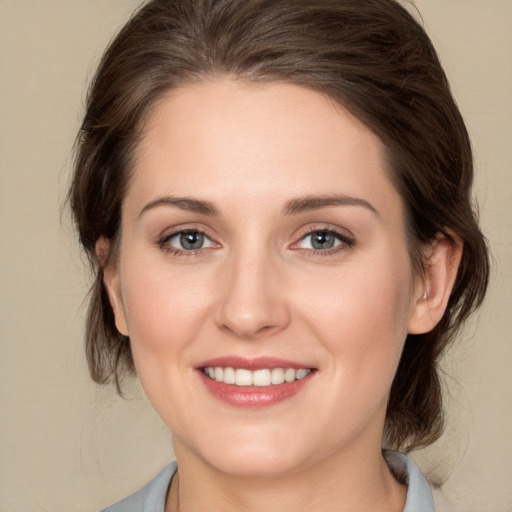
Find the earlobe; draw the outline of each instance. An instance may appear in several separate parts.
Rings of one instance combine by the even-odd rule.
[[[116,326],[119,332],[124,336],[128,336],[128,331],[121,290],[119,274],[117,267],[109,261],[110,243],[108,239],[101,237],[97,242],[95,247],[96,253],[103,271],[103,283],[108,295],[110,304],[114,313]]]
[[[409,334],[421,334],[431,331],[437,324],[443,316],[454,285],[463,251],[463,243],[459,238],[451,234],[452,240],[443,235],[439,235],[428,248],[430,254],[426,254],[426,261],[424,278],[422,284],[416,287],[414,292],[413,307],[409,321],[408,330]]]

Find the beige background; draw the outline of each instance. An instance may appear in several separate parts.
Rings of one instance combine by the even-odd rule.
[[[71,149],[82,111],[85,87],[105,44],[138,2],[131,0],[0,0],[0,483],[0,512],[72,512],[96,510],[138,488],[173,456],[169,434],[144,399],[136,384],[129,391],[130,400],[123,401],[108,390],[98,390],[89,381],[81,348],[83,307],[87,276],[66,215],[59,217],[69,175]],[[445,436],[435,447],[416,456],[434,480],[447,479],[443,487],[435,493],[439,509],[457,512],[503,512],[512,510],[512,249],[512,0],[417,0],[425,25],[438,49],[474,141],[478,172],[477,187],[483,227],[489,237],[496,261],[492,285],[485,307],[447,358],[449,402],[449,426]]]

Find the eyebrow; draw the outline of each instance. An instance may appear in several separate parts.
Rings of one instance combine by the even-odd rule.
[[[203,215],[218,216],[219,212],[217,208],[211,202],[207,201],[183,197],[163,196],[155,199],[146,204],[139,214],[139,218],[146,212],[152,209],[162,206],[169,206],[178,208],[185,211],[198,213]]]
[[[367,201],[363,199],[350,196],[340,195],[327,195],[325,196],[306,196],[293,199],[286,203],[282,211],[283,215],[293,215],[332,206],[360,206],[367,209],[379,217],[380,215],[377,210]],[[169,206],[178,208],[182,210],[212,216],[218,216],[220,213],[213,203],[209,201],[183,197],[163,196],[155,199],[146,204],[139,214],[139,219],[146,211],[162,206]]]
[[[363,199],[350,196],[340,195],[328,195],[324,196],[307,196],[293,199],[286,204],[283,210],[283,215],[292,215],[332,206],[360,206],[366,208],[374,214],[380,217],[380,215],[376,208],[367,201]]]

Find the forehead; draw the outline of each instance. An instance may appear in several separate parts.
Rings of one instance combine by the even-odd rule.
[[[135,164],[134,174],[128,195],[141,202],[159,194],[195,194],[209,196],[214,200],[255,197],[271,197],[285,201],[284,195],[296,195],[337,193],[349,195],[364,195],[387,208],[401,202],[387,176],[385,150],[379,138],[345,109],[326,96],[300,86],[281,83],[264,84],[230,79],[218,79],[184,86],[171,91],[156,104],[145,125]]]

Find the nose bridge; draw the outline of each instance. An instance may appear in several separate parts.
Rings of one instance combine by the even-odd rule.
[[[230,332],[243,339],[251,339],[280,330],[286,326],[289,321],[289,313],[284,291],[279,285],[278,260],[269,248],[259,243],[233,248],[229,260],[226,264],[223,282],[223,291],[217,313],[217,322],[219,327]]]

